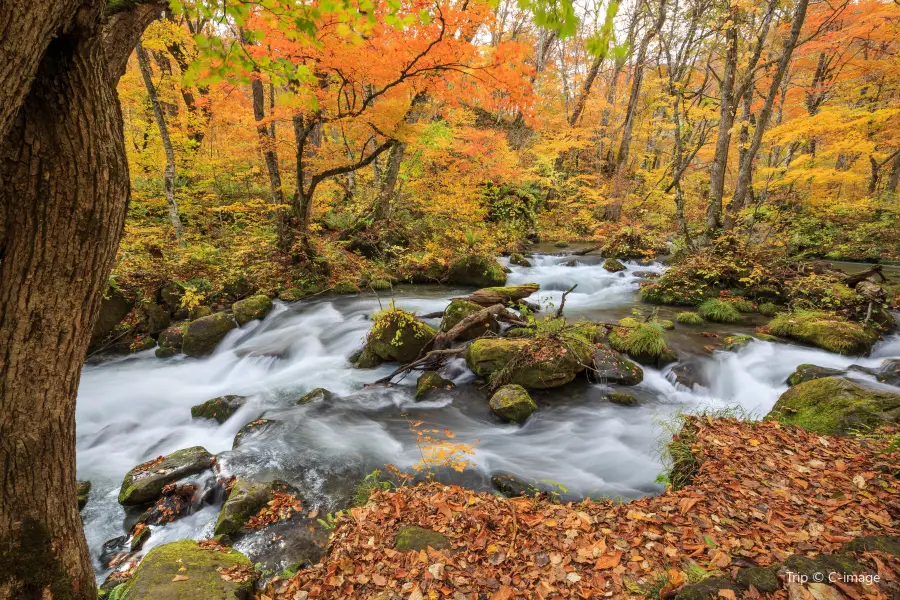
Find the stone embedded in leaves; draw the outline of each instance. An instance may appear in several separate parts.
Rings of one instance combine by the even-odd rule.
[[[399,551],[421,551],[430,548],[437,550],[448,548],[450,544],[449,540],[441,534],[435,531],[415,526],[402,527],[397,533],[395,540],[394,548]]]
[[[246,403],[246,398],[241,396],[233,395],[227,395],[215,398],[191,407],[191,418],[201,418],[214,420],[221,424],[223,423],[241,408]]]
[[[182,345],[182,350],[187,356],[200,357],[211,354],[220,341],[226,336],[228,332],[237,327],[235,319],[224,313],[217,313],[199,319],[190,323],[187,328]]]
[[[238,324],[242,326],[253,320],[261,320],[272,310],[272,300],[267,296],[260,294],[235,302],[232,306],[234,317]]]
[[[528,393],[522,386],[514,384],[509,384],[503,386],[494,393],[491,398],[489,404],[494,413],[506,420],[511,422],[520,423],[526,420],[531,414],[537,410],[537,406]]]
[[[160,495],[165,486],[185,477],[202,472],[210,468],[215,458],[205,448],[198,446],[180,450],[159,459],[155,459],[134,467],[124,478],[118,498],[119,503],[126,506],[131,506],[147,504],[156,500]]]

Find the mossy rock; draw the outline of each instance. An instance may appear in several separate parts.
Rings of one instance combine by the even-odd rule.
[[[85,481],[80,480],[76,482],[77,503],[79,511],[83,509],[87,503],[92,485],[91,481],[83,480]]]
[[[249,437],[253,437],[263,432],[278,429],[283,425],[283,421],[268,419],[257,419],[241,427],[236,434],[233,441],[233,449],[237,448],[245,442]]]
[[[469,345],[465,357],[467,365],[475,374],[481,377],[485,377],[503,368],[520,353],[525,352],[530,342],[526,339],[487,338],[477,340]]]
[[[466,354],[466,362],[470,369],[479,376],[492,376],[492,383],[499,385],[514,383],[530,389],[545,389],[561,386],[571,381],[591,363],[594,347],[578,335],[572,335],[564,341],[545,339],[534,339],[484,338],[474,341],[469,347]]]
[[[350,362],[357,368],[364,369],[371,369],[379,366],[383,361],[372,349],[367,346],[361,350],[357,356],[351,358]]]
[[[242,326],[251,321],[263,319],[272,309],[272,301],[268,296],[260,294],[235,302],[232,306],[234,317],[238,324]]]
[[[761,315],[769,317],[773,317],[780,311],[779,307],[775,304],[770,302],[761,303],[758,307],[758,311]]]
[[[193,321],[213,314],[212,310],[209,306],[201,305],[190,310],[188,316],[189,320]]]
[[[722,590],[729,590],[733,592],[736,597],[740,598],[744,590],[737,584],[731,580],[724,577],[711,577],[700,582],[687,585],[680,590],[675,597],[675,600],[717,600],[721,597],[719,593]]]
[[[530,261],[526,257],[519,253],[515,253],[510,256],[510,264],[525,267],[531,267],[532,265]]]
[[[299,288],[287,288],[289,289],[281,290],[278,294],[279,299],[285,302],[294,302],[298,301],[308,294]]]
[[[676,315],[676,321],[681,324],[690,325],[701,325],[706,322],[700,315],[694,312],[687,312],[682,312]]]
[[[217,313],[199,319],[190,323],[185,334],[182,346],[182,350],[187,356],[200,357],[211,354],[215,348],[228,332],[237,327],[236,321],[230,316],[224,313]]]
[[[827,377],[836,377],[844,375],[846,371],[839,369],[826,368],[811,364],[800,364],[797,368],[787,379],[787,383],[790,387],[804,382]]]
[[[541,493],[537,487],[514,475],[506,473],[491,475],[491,482],[493,487],[503,495],[508,498],[525,497],[535,497]]]
[[[667,344],[661,325],[654,323],[643,323],[629,317],[618,321],[620,326],[613,329],[609,336],[610,345],[616,350],[626,354],[639,363],[654,366],[660,368],[672,362],[677,362],[677,355]]]
[[[554,243],[554,247],[559,248],[567,248],[569,247],[569,243],[565,240],[559,240]]]
[[[804,382],[789,388],[778,400],[766,418],[798,426],[809,431],[826,435],[846,435],[856,431],[869,431],[886,424],[895,423],[900,419],[900,394],[886,392],[869,388],[848,380],[835,377],[825,377]]]
[[[508,338],[527,338],[534,337],[536,333],[536,329],[529,327],[519,326],[508,328],[504,333],[504,336]]]
[[[358,294],[360,290],[359,286],[354,283],[350,282],[337,282],[332,288],[332,292],[339,294]]]
[[[848,321],[831,313],[816,311],[802,311],[777,315],[767,327],[776,335],[796,340],[833,352],[846,355],[854,355],[867,354],[878,340],[878,334],[858,323]]]
[[[183,343],[184,335],[184,326],[180,324],[175,325],[171,326],[159,334],[158,338],[159,346],[162,348],[173,348],[179,351]]]
[[[524,422],[531,414],[537,410],[537,406],[528,393],[522,386],[514,384],[509,384],[501,387],[493,394],[490,400],[489,405],[493,412],[505,420],[517,423]]]
[[[763,567],[747,567],[739,570],[735,577],[736,582],[742,586],[749,589],[751,585],[756,588],[759,592],[766,594],[773,594],[779,589],[781,584],[777,574],[777,567],[761,568]]]
[[[440,331],[445,332],[449,331],[461,321],[465,318],[484,309],[484,307],[464,299],[454,299],[445,310],[440,326]],[[491,316],[487,321],[470,328],[456,339],[460,341],[466,341],[475,339],[484,335],[489,332],[498,333],[500,329],[499,323]]]
[[[369,287],[374,290],[379,291],[388,290],[392,288],[392,285],[390,281],[383,279],[374,279],[369,283]]]
[[[653,318],[652,322],[656,323],[665,330],[671,330],[675,329],[675,324],[672,320],[664,319]]]
[[[155,335],[166,329],[170,324],[170,315],[168,310],[152,301],[148,300],[141,301],[138,311],[139,327],[151,335]]]
[[[263,482],[252,482],[244,480],[238,480],[234,485],[222,507],[214,531],[214,535],[227,535],[231,536],[241,531],[251,517],[256,515],[272,499],[275,492],[283,491],[287,488],[280,482],[275,481]]]
[[[197,405],[192,406],[191,411],[192,418],[200,418],[214,420],[221,424],[235,414],[246,402],[246,398],[238,395],[224,395],[226,396],[217,397]]]
[[[601,346],[597,348],[594,354],[592,376],[600,381],[628,386],[640,384],[643,379],[643,371],[641,367],[610,348]]]
[[[155,352],[155,356],[158,358],[168,358],[176,355],[180,353],[180,350],[176,348],[166,347],[158,347]]]
[[[156,340],[149,335],[145,335],[136,341],[132,343],[129,347],[130,353],[137,353],[154,348],[157,344]]]
[[[317,402],[326,402],[335,397],[335,394],[324,388],[318,387],[320,388],[315,388],[298,399],[295,404],[298,405],[302,405]]]
[[[700,304],[697,310],[701,317],[709,321],[724,323],[735,323],[740,321],[742,317],[740,312],[734,303],[718,299],[709,299]]]
[[[116,588],[114,593],[119,600],[194,600],[201,598],[208,600],[247,600],[252,597],[255,585],[254,576],[243,582],[224,580],[219,571],[239,567],[252,568],[252,563],[246,556],[234,550],[224,552],[218,548],[203,548],[195,540],[183,540],[153,548],[140,563],[133,575],[122,588]],[[185,578],[179,581],[179,575]]]
[[[416,401],[422,400],[431,391],[439,389],[450,389],[454,387],[453,382],[443,377],[435,371],[424,371],[417,380],[415,397]]]
[[[747,346],[754,338],[747,335],[735,335],[731,336],[726,336],[723,341],[724,343],[723,349],[732,352],[736,352]]]
[[[611,392],[608,396],[608,400],[614,404],[628,407],[638,405],[638,399],[631,394],[616,392]]]
[[[506,273],[502,265],[493,258],[489,258],[478,256],[467,256],[456,261],[451,265],[447,277],[450,284],[480,287],[501,286],[506,283]]]
[[[154,460],[135,467],[128,472],[124,478],[118,498],[118,502],[125,506],[134,506],[146,504],[155,501],[160,495],[165,486],[185,477],[202,472],[210,468],[215,458],[203,447],[197,446],[174,452],[165,457],[158,463]]]
[[[609,258],[604,261],[603,267],[606,271],[614,273],[626,270],[626,266],[622,262],[615,258]]]
[[[421,551],[430,548],[437,550],[449,548],[451,544],[448,538],[441,534],[435,531],[415,526],[407,526],[398,530],[395,539],[394,548],[399,551]]]
[[[877,535],[875,536],[861,536],[849,542],[843,547],[842,551],[858,553],[880,551],[900,558],[900,536]]]
[[[380,312],[375,317],[375,324],[368,335],[366,348],[370,350],[382,360],[393,360],[405,363],[410,362],[422,355],[437,333],[435,329],[419,320],[412,314],[397,308],[391,308]]]

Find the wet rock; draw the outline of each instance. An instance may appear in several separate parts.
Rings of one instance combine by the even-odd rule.
[[[632,274],[636,277],[646,280],[651,280],[658,279],[661,275],[661,273],[650,271],[641,270],[639,271],[634,271]]]
[[[638,399],[634,396],[630,394],[617,392],[613,392],[608,395],[609,401],[614,404],[622,406],[634,406],[638,404]]]
[[[357,294],[360,292],[360,288],[355,284],[351,282],[340,282],[335,284],[332,288],[332,292],[339,294]]]
[[[255,515],[270,502],[276,492],[285,492],[289,491],[286,485],[278,481],[258,482],[252,482],[244,480],[238,480],[234,485],[222,507],[214,531],[214,535],[227,535],[232,536],[240,532],[251,517]]]
[[[182,324],[177,324],[167,328],[159,334],[158,340],[160,348],[171,348],[179,351],[183,343],[185,326]]]
[[[687,363],[679,363],[672,368],[670,372],[674,377],[676,383],[691,389],[696,385],[705,386],[704,372],[701,365],[689,362]]]
[[[748,567],[739,570],[735,577],[735,581],[744,588],[748,588],[752,585],[760,592],[767,594],[774,594],[780,587],[780,581],[776,573],[777,568]]]
[[[580,265],[581,263],[576,259],[570,259],[570,260],[560,263],[560,266],[569,267],[576,267]]]
[[[168,358],[176,355],[180,353],[179,349],[175,348],[167,347],[158,347],[155,352],[155,356],[158,358]]]
[[[491,476],[491,480],[492,486],[503,495],[509,498],[522,497],[533,497],[539,495],[540,491],[537,487],[514,475],[507,473],[499,473]]]
[[[489,287],[477,290],[471,294],[465,299],[483,307],[487,307],[497,304],[514,304],[523,302],[525,298],[535,293],[540,289],[540,285],[536,283],[526,283],[520,285]]]
[[[279,573],[289,573],[319,563],[328,544],[329,532],[318,520],[306,518],[295,512],[290,518],[278,521],[255,533],[246,533],[247,537],[255,536],[248,545],[247,554],[260,571],[267,576]]]
[[[599,381],[629,386],[639,384],[643,379],[643,371],[640,366],[629,360],[619,353],[604,346],[600,346],[595,350],[593,360],[593,371],[589,374]]]
[[[234,550],[223,551],[220,547],[205,548],[193,540],[182,540],[153,548],[142,561],[121,591],[117,590],[118,597],[130,600],[182,600],[188,598],[203,598],[221,600],[245,600],[252,597],[255,581],[252,571],[252,563],[246,556]],[[242,568],[247,575],[246,579],[233,576],[225,580],[219,570]]]
[[[878,334],[859,323],[852,322],[830,313],[815,311],[805,311],[801,312],[779,314],[767,325],[773,334],[803,342],[833,352],[846,355],[867,354],[878,339]]]
[[[484,309],[484,307],[480,305],[465,299],[454,299],[445,310],[440,326],[440,331],[445,332],[449,331],[461,321],[465,318]],[[466,341],[475,339],[484,335],[489,332],[498,333],[500,329],[499,323],[492,317],[486,321],[470,328],[456,339],[460,341]]]
[[[424,371],[417,380],[415,397],[416,401],[423,400],[427,394],[431,391],[439,389],[451,389],[455,387],[452,381],[445,378],[435,371]]]
[[[519,253],[515,253],[510,256],[510,264],[526,267],[531,267],[532,265],[530,261],[526,257]]]
[[[278,294],[279,299],[285,302],[295,302],[303,298],[306,294],[304,291],[298,288],[287,288],[289,289],[281,290]]]
[[[123,480],[118,499],[119,503],[126,506],[132,506],[145,504],[155,501],[160,495],[164,487],[185,477],[199,473],[210,468],[214,460],[213,456],[202,447],[198,446],[177,451],[165,457],[160,457],[137,466],[130,470]]]
[[[594,347],[586,340],[582,340],[580,336],[573,335],[564,342],[555,339],[485,338],[474,341],[467,350],[466,363],[471,370],[478,375],[484,377],[493,375],[497,380],[495,384],[510,383],[517,384],[530,389],[545,389],[561,386],[571,381],[591,363]]]
[[[103,568],[108,568],[113,560],[121,556],[126,551],[129,535],[122,535],[106,541],[102,545],[99,557],[99,561]]]
[[[260,433],[273,430],[281,427],[284,423],[278,420],[262,419],[257,419],[243,426],[237,433],[233,441],[233,450],[244,443],[250,438],[260,434]]]
[[[164,524],[190,514],[199,502],[194,502],[197,494],[197,486],[193,484],[178,485],[174,483],[164,487],[159,498],[139,518],[136,524],[142,524],[146,526]]]
[[[201,418],[214,420],[221,424],[236,413],[246,403],[246,397],[234,395],[224,395],[226,396],[217,397],[197,405],[192,406],[191,411],[192,418]]]
[[[102,300],[97,320],[91,334],[90,346],[92,350],[114,331],[117,325],[122,322],[132,309],[132,303],[128,301],[125,295],[119,288],[112,285],[108,285]]]
[[[410,362],[422,355],[437,333],[435,329],[419,320],[412,314],[397,308],[391,308],[380,312],[375,317],[375,324],[368,334],[366,348],[383,360],[393,360],[405,363]]]
[[[183,340],[182,350],[187,356],[200,357],[211,354],[220,341],[226,336],[228,332],[237,327],[236,321],[230,316],[224,313],[218,313],[197,319],[189,324]]]
[[[766,418],[779,420],[784,423],[796,425],[806,430],[825,435],[845,435],[858,430],[866,431],[900,420],[900,394],[872,389],[851,381],[835,377],[826,377],[808,381],[795,385],[782,394]]]
[[[260,294],[235,302],[232,306],[234,317],[238,325],[242,326],[251,321],[263,319],[272,309],[272,300],[267,296]]]
[[[450,547],[450,541],[443,535],[435,531],[414,526],[402,527],[397,533],[395,540],[394,548],[399,551],[421,551],[430,548],[437,550],[444,549]]]
[[[558,240],[558,241],[554,243],[554,247],[559,248],[567,248],[569,247],[569,243],[567,241],[563,240]]]
[[[138,311],[139,324],[138,329],[151,335],[155,335],[166,329],[170,324],[170,315],[167,309],[151,301],[145,300],[140,303]]]
[[[896,359],[887,359],[882,362],[875,375],[876,379],[881,382],[896,386],[900,386],[900,360]]]
[[[308,404],[314,402],[326,402],[335,397],[335,394],[324,388],[315,388],[298,399],[295,404],[300,405]]]
[[[129,346],[130,353],[137,353],[154,348],[157,344],[156,340],[149,335],[146,335],[139,338]]]
[[[524,422],[531,414],[537,410],[537,406],[528,393],[522,386],[514,384],[509,384],[501,387],[493,394],[490,400],[489,405],[493,412],[505,420],[517,423]]]
[[[351,362],[356,368],[365,369],[370,369],[379,366],[383,361],[374,351],[367,346],[357,355],[354,361],[351,356]]]
[[[844,375],[846,371],[839,369],[826,368],[810,364],[800,364],[797,368],[787,379],[787,385],[792,386],[811,380],[827,377],[835,377]]]
[[[753,341],[753,337],[746,335],[733,335],[725,337],[723,341],[724,343],[723,349],[732,352],[736,352],[746,347],[749,343]]]
[[[743,592],[742,588],[737,584],[729,579],[722,577],[711,577],[700,582],[684,586],[675,597],[675,600],[716,600],[720,598],[719,590],[731,590],[739,599]]]
[[[150,528],[146,526],[139,526],[134,529],[130,539],[129,550],[132,553],[140,551],[151,536],[152,532]]]
[[[502,266],[495,259],[478,256],[468,256],[458,260],[451,265],[447,276],[449,283],[460,285],[479,287],[502,286],[506,281],[506,274]]]
[[[625,265],[622,262],[615,258],[609,258],[604,261],[603,268],[608,271],[613,273],[622,271],[626,269]]]
[[[77,500],[79,511],[84,508],[89,498],[89,493],[91,489],[92,485],[91,481],[84,481],[78,480],[76,483]]]

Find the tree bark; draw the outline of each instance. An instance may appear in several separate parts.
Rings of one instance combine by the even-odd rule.
[[[75,463],[75,402],[81,367],[124,224],[129,187],[121,114],[115,87],[129,55],[145,26],[165,8],[161,4],[131,5],[131,11],[103,19],[104,0],[80,1],[77,13],[69,3],[35,0],[27,3],[2,2],[0,16],[5,19],[13,3],[13,20],[0,29],[0,49],[15,49],[12,59],[0,61],[0,106],[0,345],[0,457],[0,598],[90,600],[97,598],[93,571],[76,502]],[[65,20],[58,17],[67,6],[70,11]],[[10,73],[17,84],[6,86]]]
[[[732,105],[737,59],[737,27],[733,22],[726,32],[726,53],[724,70],[720,85],[720,112],[717,137],[714,156],[710,169],[710,186],[707,204],[706,225],[706,234],[709,236],[720,227],[724,186],[730,142],[730,132],[733,124],[734,112]]]
[[[175,156],[164,113],[153,83],[151,69],[148,55],[139,41],[136,45],[136,52],[142,77],[145,84],[160,134],[166,159],[164,175],[164,189],[170,220],[177,240],[183,247],[183,228],[178,211],[178,207],[175,195],[175,177],[176,173]]]
[[[286,251],[289,244],[285,234],[281,208],[285,203],[285,198],[282,186],[277,151],[274,134],[274,125],[270,128],[263,122],[266,119],[264,89],[262,82],[258,77],[254,77],[251,83],[254,117],[257,123],[257,130],[260,147],[266,165],[270,186],[270,196],[275,212],[276,232],[280,247]]]
[[[898,189],[898,185],[900,185],[900,151],[895,156],[892,167],[891,175],[886,188],[886,192],[891,193],[895,193]]]

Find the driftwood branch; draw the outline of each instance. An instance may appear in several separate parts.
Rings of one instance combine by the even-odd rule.
[[[468,315],[447,332],[438,333],[434,340],[433,348],[436,350],[442,350],[448,348],[452,343],[456,339],[469,329],[477,325],[482,324],[493,318],[507,322],[522,325],[526,324],[508,312],[503,304],[496,304],[489,307]]]
[[[407,373],[420,367],[429,367],[433,370],[439,365],[445,361],[447,357],[461,354],[466,351],[466,346],[452,349],[434,350],[430,351],[423,357],[399,367],[390,374],[368,385],[376,385],[390,383],[394,377]]]
[[[874,265],[874,266],[859,273],[845,277],[844,282],[850,289],[854,288],[861,282],[872,276],[878,276],[882,282],[886,282],[887,280],[882,271],[882,265]]]
[[[603,244],[600,244],[572,252],[571,254],[575,256],[583,256],[591,252],[599,250],[603,247]]]
[[[559,318],[563,316],[563,312],[567,296],[573,291],[577,288],[577,284],[573,285],[573,286],[563,293],[560,305],[557,310],[556,314],[556,318]]]
[[[496,304],[508,304],[518,302],[538,291],[541,287],[536,283],[528,283],[520,285],[495,288],[486,288],[477,290],[463,299],[483,306],[492,306]]]
[[[436,311],[438,312],[434,312],[421,315],[420,314],[418,318],[423,319],[429,319],[440,318],[444,316],[445,311]]]

